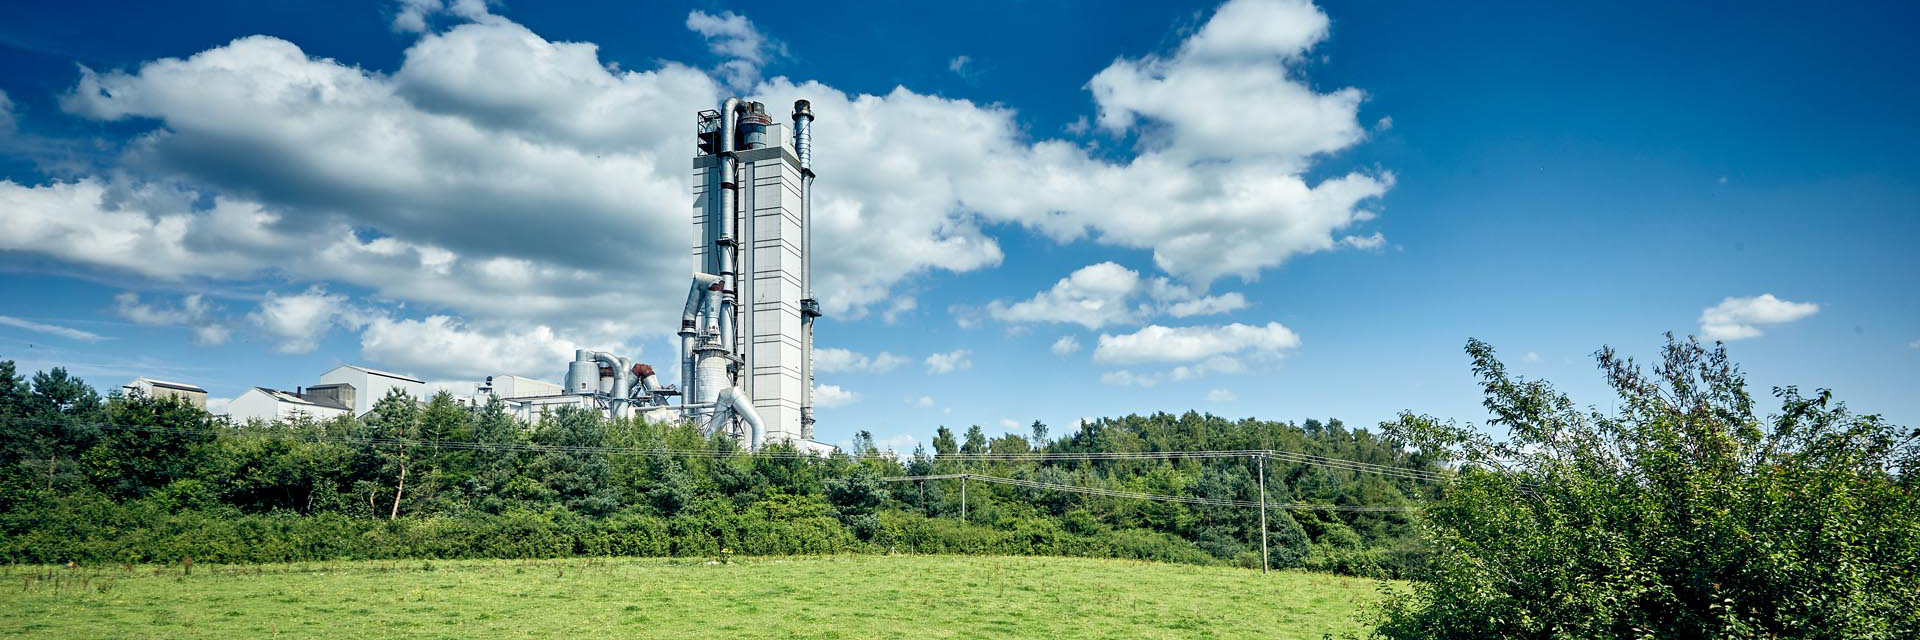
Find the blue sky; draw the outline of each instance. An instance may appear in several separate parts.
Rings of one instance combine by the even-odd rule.
[[[1460,348],[1469,336],[1491,341],[1523,375],[1551,378],[1583,403],[1608,405],[1590,356],[1603,344],[1646,358],[1668,331],[1725,338],[1761,396],[1772,385],[1828,386],[1857,409],[1920,423],[1920,306],[1913,294],[1920,269],[1920,90],[1908,3],[1833,9],[1783,5],[1322,3],[1241,0],[1113,9],[1104,3],[835,3],[322,4],[210,3],[104,9],[77,3],[11,3],[0,23],[0,222],[0,355],[31,369],[63,364],[104,387],[141,374],[199,383],[224,398],[251,386],[304,386],[337,362],[366,363],[452,383],[508,371],[558,380],[570,347],[618,348],[649,361],[672,361],[671,320],[685,272],[685,171],[692,112],[736,92],[779,105],[807,96],[819,111],[821,347],[841,350],[819,377],[838,402],[821,410],[820,437],[837,443],[861,428],[906,449],[941,425],[1021,430],[1035,418],[1065,430],[1077,418],[1159,410],[1372,424],[1405,409],[1475,422],[1484,417]]]

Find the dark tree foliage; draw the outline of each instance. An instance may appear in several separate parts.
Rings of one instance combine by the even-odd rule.
[[[1250,459],[991,461],[953,459],[957,453],[1104,452],[1271,448],[1406,467],[1431,465],[1408,457],[1399,443],[1331,421],[1295,424],[1221,418],[1197,413],[1138,415],[1085,423],[1069,436],[1051,440],[1037,421],[1025,434],[939,428],[931,446],[903,458],[878,446],[870,432],[860,431],[847,451],[830,456],[744,456],[731,438],[703,435],[690,426],[610,420],[593,411],[557,410],[531,426],[514,419],[498,401],[470,408],[442,393],[424,400],[391,393],[364,417],[232,425],[178,401],[116,396],[103,403],[86,384],[57,370],[27,380],[0,364],[0,559],[15,562],[202,560],[235,562],[418,557],[547,557],[592,554],[711,556],[723,548],[750,554],[888,551],[1109,556],[1260,567],[1258,511],[1249,508],[1164,503],[971,482],[963,523],[959,481],[881,482],[880,477],[965,473],[1088,487],[1247,501],[1260,495]],[[1267,520],[1273,565],[1379,576],[1405,576],[1420,565],[1414,514],[1291,512],[1275,508]],[[1411,505],[1437,489],[1410,481],[1270,461],[1267,495],[1276,503]],[[716,455],[607,454],[606,449],[712,452]],[[430,447],[427,442],[459,442],[494,446]]]
[[[107,420],[114,425],[158,428],[150,431],[118,430],[102,431],[98,441],[83,454],[83,465],[94,485],[113,498],[122,500],[139,498],[178,479],[192,477],[199,447],[213,441],[213,421],[207,413],[175,398],[156,399],[135,393],[132,397],[118,398],[107,406]]]
[[[1472,429],[1407,414],[1390,428],[1436,459],[1459,460],[1463,472],[1426,511],[1432,554],[1429,578],[1381,610],[1378,636],[1398,638],[1920,638],[1920,447],[1920,433],[1848,411],[1824,389],[1809,396],[1793,388],[1775,389],[1779,413],[1762,417],[1725,348],[1669,338],[1660,363],[1649,371],[1607,348],[1598,353],[1599,366],[1620,400],[1614,411],[1581,410],[1546,383],[1511,376],[1487,344],[1472,340],[1467,347],[1495,424],[1510,433],[1498,442]]]

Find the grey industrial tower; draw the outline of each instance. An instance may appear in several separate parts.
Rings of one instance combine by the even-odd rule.
[[[765,427],[757,442],[800,441],[812,439],[812,338],[814,321],[821,315],[810,286],[811,111],[806,100],[795,102],[791,128],[773,122],[762,103],[729,99],[720,111],[702,111],[698,116],[698,154],[694,157],[693,250],[698,273],[719,277],[717,282],[697,276],[689,299],[719,294],[716,317],[720,326],[704,333],[683,320],[683,371],[692,371],[687,403],[716,403],[716,419],[730,405],[717,387],[725,384],[747,398]]]
[[[642,416],[651,420],[692,420],[708,431],[735,435],[752,450],[773,442],[786,442],[805,452],[824,453],[834,448],[812,440],[812,349],[814,321],[822,314],[810,287],[811,113],[808,101],[796,101],[790,127],[774,123],[762,103],[729,98],[720,111],[701,111],[697,117],[697,153],[693,159],[693,275],[680,326],[680,388],[662,385],[652,366],[607,352],[578,349],[569,366],[563,395],[536,400],[594,405],[615,416]]]

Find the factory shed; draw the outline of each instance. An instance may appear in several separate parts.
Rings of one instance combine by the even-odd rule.
[[[206,405],[207,392],[202,388],[189,384],[159,380],[145,377],[138,377],[121,388],[129,395],[137,393],[150,398],[178,398],[198,408],[205,409]]]
[[[410,376],[353,365],[341,365],[321,375],[320,384],[315,389],[337,385],[349,385],[353,392],[347,395],[344,403],[355,417],[363,416],[393,389],[401,389],[417,400],[424,400],[426,396],[426,386],[423,380]]]
[[[238,424],[258,419],[267,422],[304,416],[317,420],[325,420],[340,416],[351,415],[352,407],[331,393],[309,393],[291,392],[260,387],[253,387],[230,403],[228,409],[230,418]]]

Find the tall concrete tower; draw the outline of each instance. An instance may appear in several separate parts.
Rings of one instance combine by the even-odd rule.
[[[812,438],[811,374],[813,321],[821,314],[811,295],[809,247],[811,167],[811,113],[806,101],[796,102],[793,127],[775,124],[762,103],[729,99],[722,111],[701,111],[698,122],[698,154],[693,158],[693,254],[696,276],[683,329],[683,376],[690,403],[715,403],[714,419],[734,423],[743,417],[723,411],[733,393],[748,398],[763,427],[759,442],[791,441],[797,445]],[[716,329],[695,331],[695,299],[718,294],[711,313]]]

